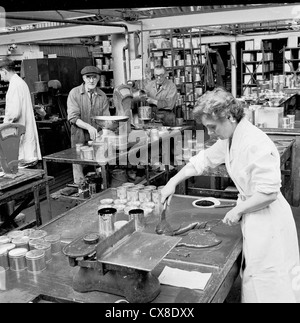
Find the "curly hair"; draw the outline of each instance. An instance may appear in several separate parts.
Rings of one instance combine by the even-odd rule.
[[[202,123],[202,117],[204,114],[207,118],[215,120],[222,120],[231,116],[238,122],[243,118],[245,114],[242,106],[239,101],[234,98],[232,94],[222,87],[218,87],[210,91],[205,92],[197,101],[193,111],[194,116],[196,121]]]

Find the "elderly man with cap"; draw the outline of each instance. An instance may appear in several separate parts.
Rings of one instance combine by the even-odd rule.
[[[4,123],[18,123],[25,126],[25,134],[20,138],[19,155],[18,157],[21,165],[26,166],[32,166],[42,159],[41,154],[38,135],[31,95],[27,84],[15,71],[15,62],[7,57],[0,61],[0,71],[1,79],[9,84],[5,100],[5,112]]]
[[[85,144],[91,140],[95,140],[98,135],[97,125],[92,122],[91,117],[96,116],[110,116],[109,107],[109,103],[106,95],[97,85],[100,78],[101,70],[94,66],[86,66],[80,71],[84,82],[70,91],[67,101],[67,107],[68,119],[71,124],[71,146],[75,147],[77,143]],[[73,164],[73,171],[74,183],[79,184],[84,180],[84,174],[82,165]]]

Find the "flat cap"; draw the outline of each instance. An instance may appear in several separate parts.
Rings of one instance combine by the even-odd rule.
[[[15,64],[13,60],[12,60],[7,57],[2,58],[4,59],[0,59],[0,68],[9,67],[14,68]]]
[[[99,75],[101,74],[101,70],[97,67],[93,66],[88,66],[84,67],[81,71],[81,75],[92,74],[99,74]]]

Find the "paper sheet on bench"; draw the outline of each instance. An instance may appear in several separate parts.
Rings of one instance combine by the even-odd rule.
[[[165,266],[163,270],[158,278],[161,284],[169,285],[179,287],[183,287],[193,289],[199,289],[203,290],[205,287],[208,281],[211,276],[211,273],[204,273],[193,271],[188,271],[175,268],[170,268],[172,267]]]

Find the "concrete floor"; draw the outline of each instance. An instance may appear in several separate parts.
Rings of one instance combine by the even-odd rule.
[[[57,199],[52,199],[51,205],[52,209],[52,219],[59,215],[67,211],[77,205],[77,202],[73,200],[71,201],[61,201]],[[239,277],[238,277],[235,282],[226,300],[226,303],[240,303],[241,285],[241,281]],[[292,209],[297,229],[298,233],[299,247],[300,250],[300,207],[292,207]],[[47,223],[50,219],[48,217],[48,205],[46,200],[41,202],[41,206],[42,222],[43,224]],[[35,218],[35,213],[33,206],[23,211],[26,216],[26,222],[29,222]]]

